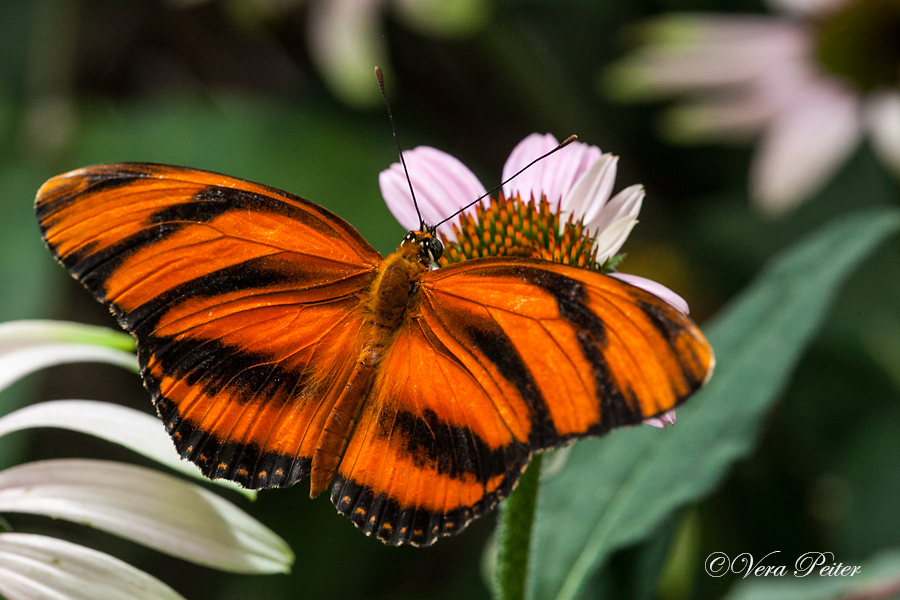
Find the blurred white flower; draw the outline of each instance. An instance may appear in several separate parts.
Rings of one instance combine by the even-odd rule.
[[[664,130],[672,140],[687,142],[737,140],[760,136],[751,168],[750,194],[765,212],[775,215],[791,209],[820,189],[856,148],[863,135],[867,133],[879,157],[900,173],[900,54],[895,36],[900,29],[900,4],[894,0],[769,0],[784,16],[701,14],[672,14],[650,21],[640,29],[645,44],[606,71],[605,83],[609,93],[621,100],[653,99],[683,93],[689,98],[668,112]]]
[[[109,461],[81,459],[60,459],[28,463],[0,471],[0,513],[30,513],[86,524],[197,564],[239,573],[265,573],[288,572],[294,556],[283,540],[234,505],[206,489],[173,476],[142,467]],[[0,595],[10,600],[54,597],[62,599],[133,598],[182,598],[175,591],[156,579],[119,560],[92,549],[44,536],[4,531],[0,535]],[[105,362],[133,369],[137,367],[129,336],[100,328],[43,321],[22,321],[0,324],[0,391],[28,373],[55,364],[74,362]],[[0,417],[0,435],[32,427],[60,427],[95,435],[120,444],[173,468],[201,478],[199,471],[179,458],[161,423],[150,415],[108,403],[79,400],[62,400],[32,405]]]
[[[423,35],[448,39],[463,37],[474,33],[486,24],[490,9],[488,0],[234,0],[226,4],[237,20],[253,22],[267,20],[306,4],[307,33],[311,57],[327,86],[343,103],[360,108],[381,104],[381,98],[374,76],[374,67],[379,66],[388,74],[387,81],[392,81],[388,49],[382,25],[385,13],[390,13],[406,26]],[[169,4],[182,8],[192,8],[211,0],[166,0]]]
[[[379,104],[381,100],[373,75],[374,66],[381,66],[383,70],[389,71],[387,44],[382,29],[382,12],[390,11],[403,23],[422,34],[447,38],[457,37],[469,34],[480,28],[487,20],[488,7],[486,0],[310,0],[308,19],[308,31],[311,55],[317,66],[320,74],[336,96],[348,104],[361,107]]]

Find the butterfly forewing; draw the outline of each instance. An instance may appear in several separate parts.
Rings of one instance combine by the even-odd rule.
[[[457,325],[447,328],[460,340],[460,346],[473,350],[481,364],[493,364],[501,378],[511,381],[532,415],[529,442],[536,448],[551,447],[573,435],[598,434],[617,426],[635,424],[677,406],[704,382],[713,363],[711,349],[699,329],[682,313],[648,292],[596,272],[543,261],[510,258],[470,261],[435,272],[423,285],[425,300],[422,304],[425,318]]]
[[[351,227],[324,209],[290,194],[241,180],[191,169],[145,164],[117,164],[82,169],[49,180],[38,193],[37,213],[47,244],[63,264],[102,301],[109,305],[124,327],[137,336],[142,374],[181,453],[199,464],[207,475],[232,478],[252,487],[290,485],[307,474],[318,431],[328,412],[319,408],[331,396],[358,350],[362,300],[382,258]]]

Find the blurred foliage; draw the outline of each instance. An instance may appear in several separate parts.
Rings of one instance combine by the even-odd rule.
[[[540,490],[533,558],[541,567],[530,572],[535,598],[578,599],[590,575],[615,550],[645,538],[676,508],[705,495],[717,484],[728,467],[748,453],[757,439],[759,425],[785,384],[798,355],[824,317],[835,291],[851,269],[888,235],[900,228],[900,212],[883,210],[866,213],[838,222],[776,257],[756,279],[708,325],[707,335],[716,352],[717,366],[711,381],[679,412],[680,425],[665,435],[649,427],[611,432],[606,438],[581,442],[573,448],[564,469],[555,476],[545,477]]]
[[[376,175],[397,157],[383,110],[355,111],[333,97],[309,58],[304,3],[286,3],[267,20],[237,19],[235,5],[275,0],[186,1],[24,0],[0,5],[0,318],[50,317],[113,325],[112,319],[53,260],[42,246],[30,205],[37,189],[51,175],[92,163],[135,160],[180,164],[223,172],[288,190],[330,208],[351,222],[380,252],[390,252],[404,235],[380,199]],[[621,270],[654,278],[683,294],[701,325],[750,282],[770,258],[830,223],[842,223],[861,210],[900,206],[899,186],[864,146],[817,197],[775,222],[750,209],[745,185],[750,148],[670,147],[657,136],[658,107],[610,105],[595,92],[597,72],[624,51],[626,27],[647,16],[670,10],[763,11],[756,0],[494,0],[487,25],[465,39],[435,39],[408,27],[387,9],[381,16],[392,68],[388,87],[403,146],[433,145],[460,157],[488,186],[496,180],[513,145],[533,131],[570,135],[620,155],[618,189],[640,181],[648,190],[640,223],[623,249],[629,254]],[[881,245],[845,281],[768,413],[730,426],[758,431],[755,449],[722,476],[718,486],[684,512],[667,515],[641,542],[622,542],[585,584],[587,598],[720,598],[739,582],[738,575],[711,579],[702,568],[711,551],[762,556],[776,549],[792,560],[810,550],[830,551],[844,564],[858,564],[900,545],[900,445],[900,241],[894,238]],[[311,502],[305,482],[293,489],[263,493],[245,508],[290,542],[298,560],[291,576],[243,577],[202,569],[73,524],[60,527],[70,539],[108,551],[164,580],[188,598],[488,598],[481,562],[495,517],[480,519],[463,534],[426,549],[390,548],[362,535],[322,497]],[[113,400],[152,410],[135,377],[110,370],[59,367],[29,379],[0,395],[0,413],[39,398],[81,397]],[[0,449],[0,462],[61,455],[110,457],[110,446],[51,431],[13,436]],[[42,532],[49,525],[37,517],[9,519],[17,530]],[[687,409],[674,432],[691,427]],[[670,564],[678,565],[684,577],[672,576]],[[775,351],[762,362],[783,360]]]

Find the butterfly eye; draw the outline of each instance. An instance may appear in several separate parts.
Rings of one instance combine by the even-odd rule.
[[[444,248],[442,242],[436,238],[430,238],[424,241],[425,250],[432,262],[438,261],[442,256]]]

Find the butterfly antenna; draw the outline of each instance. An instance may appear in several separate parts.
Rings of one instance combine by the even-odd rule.
[[[395,141],[400,159],[407,181],[417,215],[420,224],[420,228],[424,229],[425,225],[420,212],[402,150],[396,130],[392,113],[386,93],[384,82],[383,74],[379,66],[375,66],[375,72],[389,119],[393,136]]]
[[[504,185],[538,162],[548,157],[573,142],[577,140],[577,135],[571,135],[553,149],[533,160],[514,174],[490,190],[467,205],[452,214],[433,226],[436,227],[452,219],[469,208],[498,190]]]

